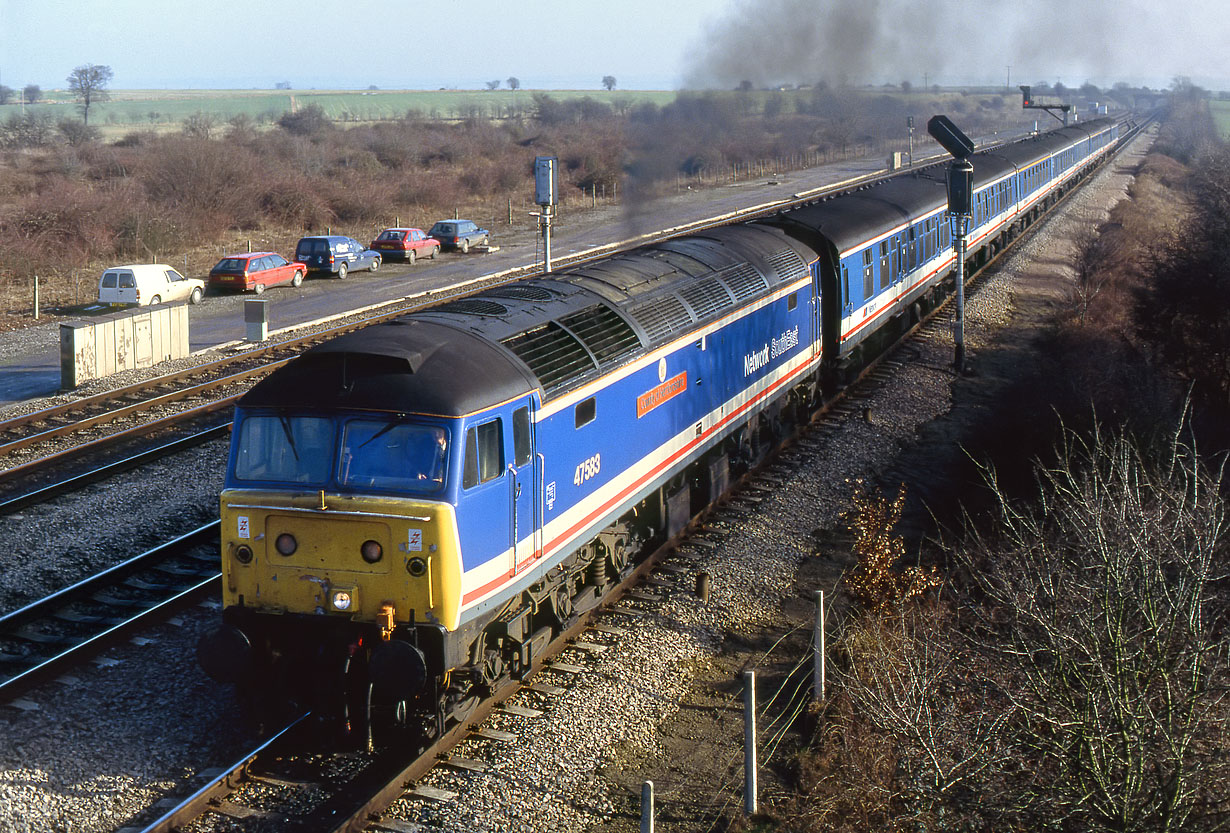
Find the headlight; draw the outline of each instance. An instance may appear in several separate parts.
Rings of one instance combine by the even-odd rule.
[[[368,540],[362,544],[360,550],[362,558],[368,563],[374,564],[380,561],[382,557],[382,548],[380,544],[373,540]]]
[[[287,533],[283,533],[276,538],[275,545],[277,551],[282,555],[287,557],[293,554],[297,548],[297,542],[293,535]]]
[[[348,590],[334,590],[331,597],[331,603],[334,609],[339,611],[343,611],[347,610],[351,607],[353,599],[351,592]]]

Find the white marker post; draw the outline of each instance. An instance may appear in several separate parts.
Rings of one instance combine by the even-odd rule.
[[[758,810],[757,795],[757,751],[755,677],[755,671],[744,671],[745,739],[745,814],[749,816],[756,814]]]

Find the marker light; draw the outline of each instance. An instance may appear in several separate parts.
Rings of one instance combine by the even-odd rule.
[[[277,551],[282,555],[287,557],[293,554],[297,548],[297,542],[293,535],[287,533],[283,533],[276,538],[275,545]]]
[[[382,557],[382,548],[380,544],[373,540],[367,540],[361,546],[360,550],[362,558],[368,563],[373,564],[379,562]]]

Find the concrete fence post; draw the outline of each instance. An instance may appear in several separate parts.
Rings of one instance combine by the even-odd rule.
[[[33,293],[33,316],[35,320],[38,320],[40,316],[39,278],[36,273],[34,276]]]
[[[757,793],[757,752],[755,677],[755,671],[744,671],[745,739],[745,814],[751,816],[758,812]]]
[[[641,812],[640,829],[641,833],[654,833],[654,786],[652,781],[647,780],[642,784],[641,799]]]
[[[825,618],[825,596],[824,591],[816,591],[817,609],[814,627],[813,643],[815,655],[814,660],[814,695],[816,700],[821,701],[825,699],[826,680],[825,679],[826,669],[825,665],[826,647]]]

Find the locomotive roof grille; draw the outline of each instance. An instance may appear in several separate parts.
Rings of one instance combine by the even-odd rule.
[[[487,290],[484,295],[491,297],[496,297],[539,302],[551,301],[556,296],[551,291],[541,286],[523,285],[512,284],[507,286],[498,287]]]
[[[729,292],[721,282],[715,278],[710,277],[696,281],[682,287],[679,292],[684,301],[691,307],[698,321],[705,320],[713,317],[724,310],[734,306],[734,300]]]
[[[637,351],[641,347],[639,338],[625,320],[612,309],[604,304],[595,304],[578,312],[560,319],[560,323],[578,337],[596,358],[600,366],[604,368]]]
[[[506,306],[492,301],[477,297],[452,301],[430,309],[434,313],[453,313],[465,315],[478,315],[500,317],[507,315],[509,311]]]
[[[737,301],[743,301],[763,293],[768,288],[765,279],[750,264],[744,263],[720,273],[720,278],[734,296]]]
[[[686,330],[693,324],[692,316],[682,302],[673,295],[663,295],[632,307],[628,312],[642,327],[653,342],[657,343],[676,333]]]
[[[554,321],[500,341],[528,366],[537,377],[547,395],[559,390],[595,371],[596,366],[590,354],[578,339]]]
[[[807,273],[807,268],[802,258],[794,249],[783,249],[768,256],[767,260],[776,270],[782,283]]]

